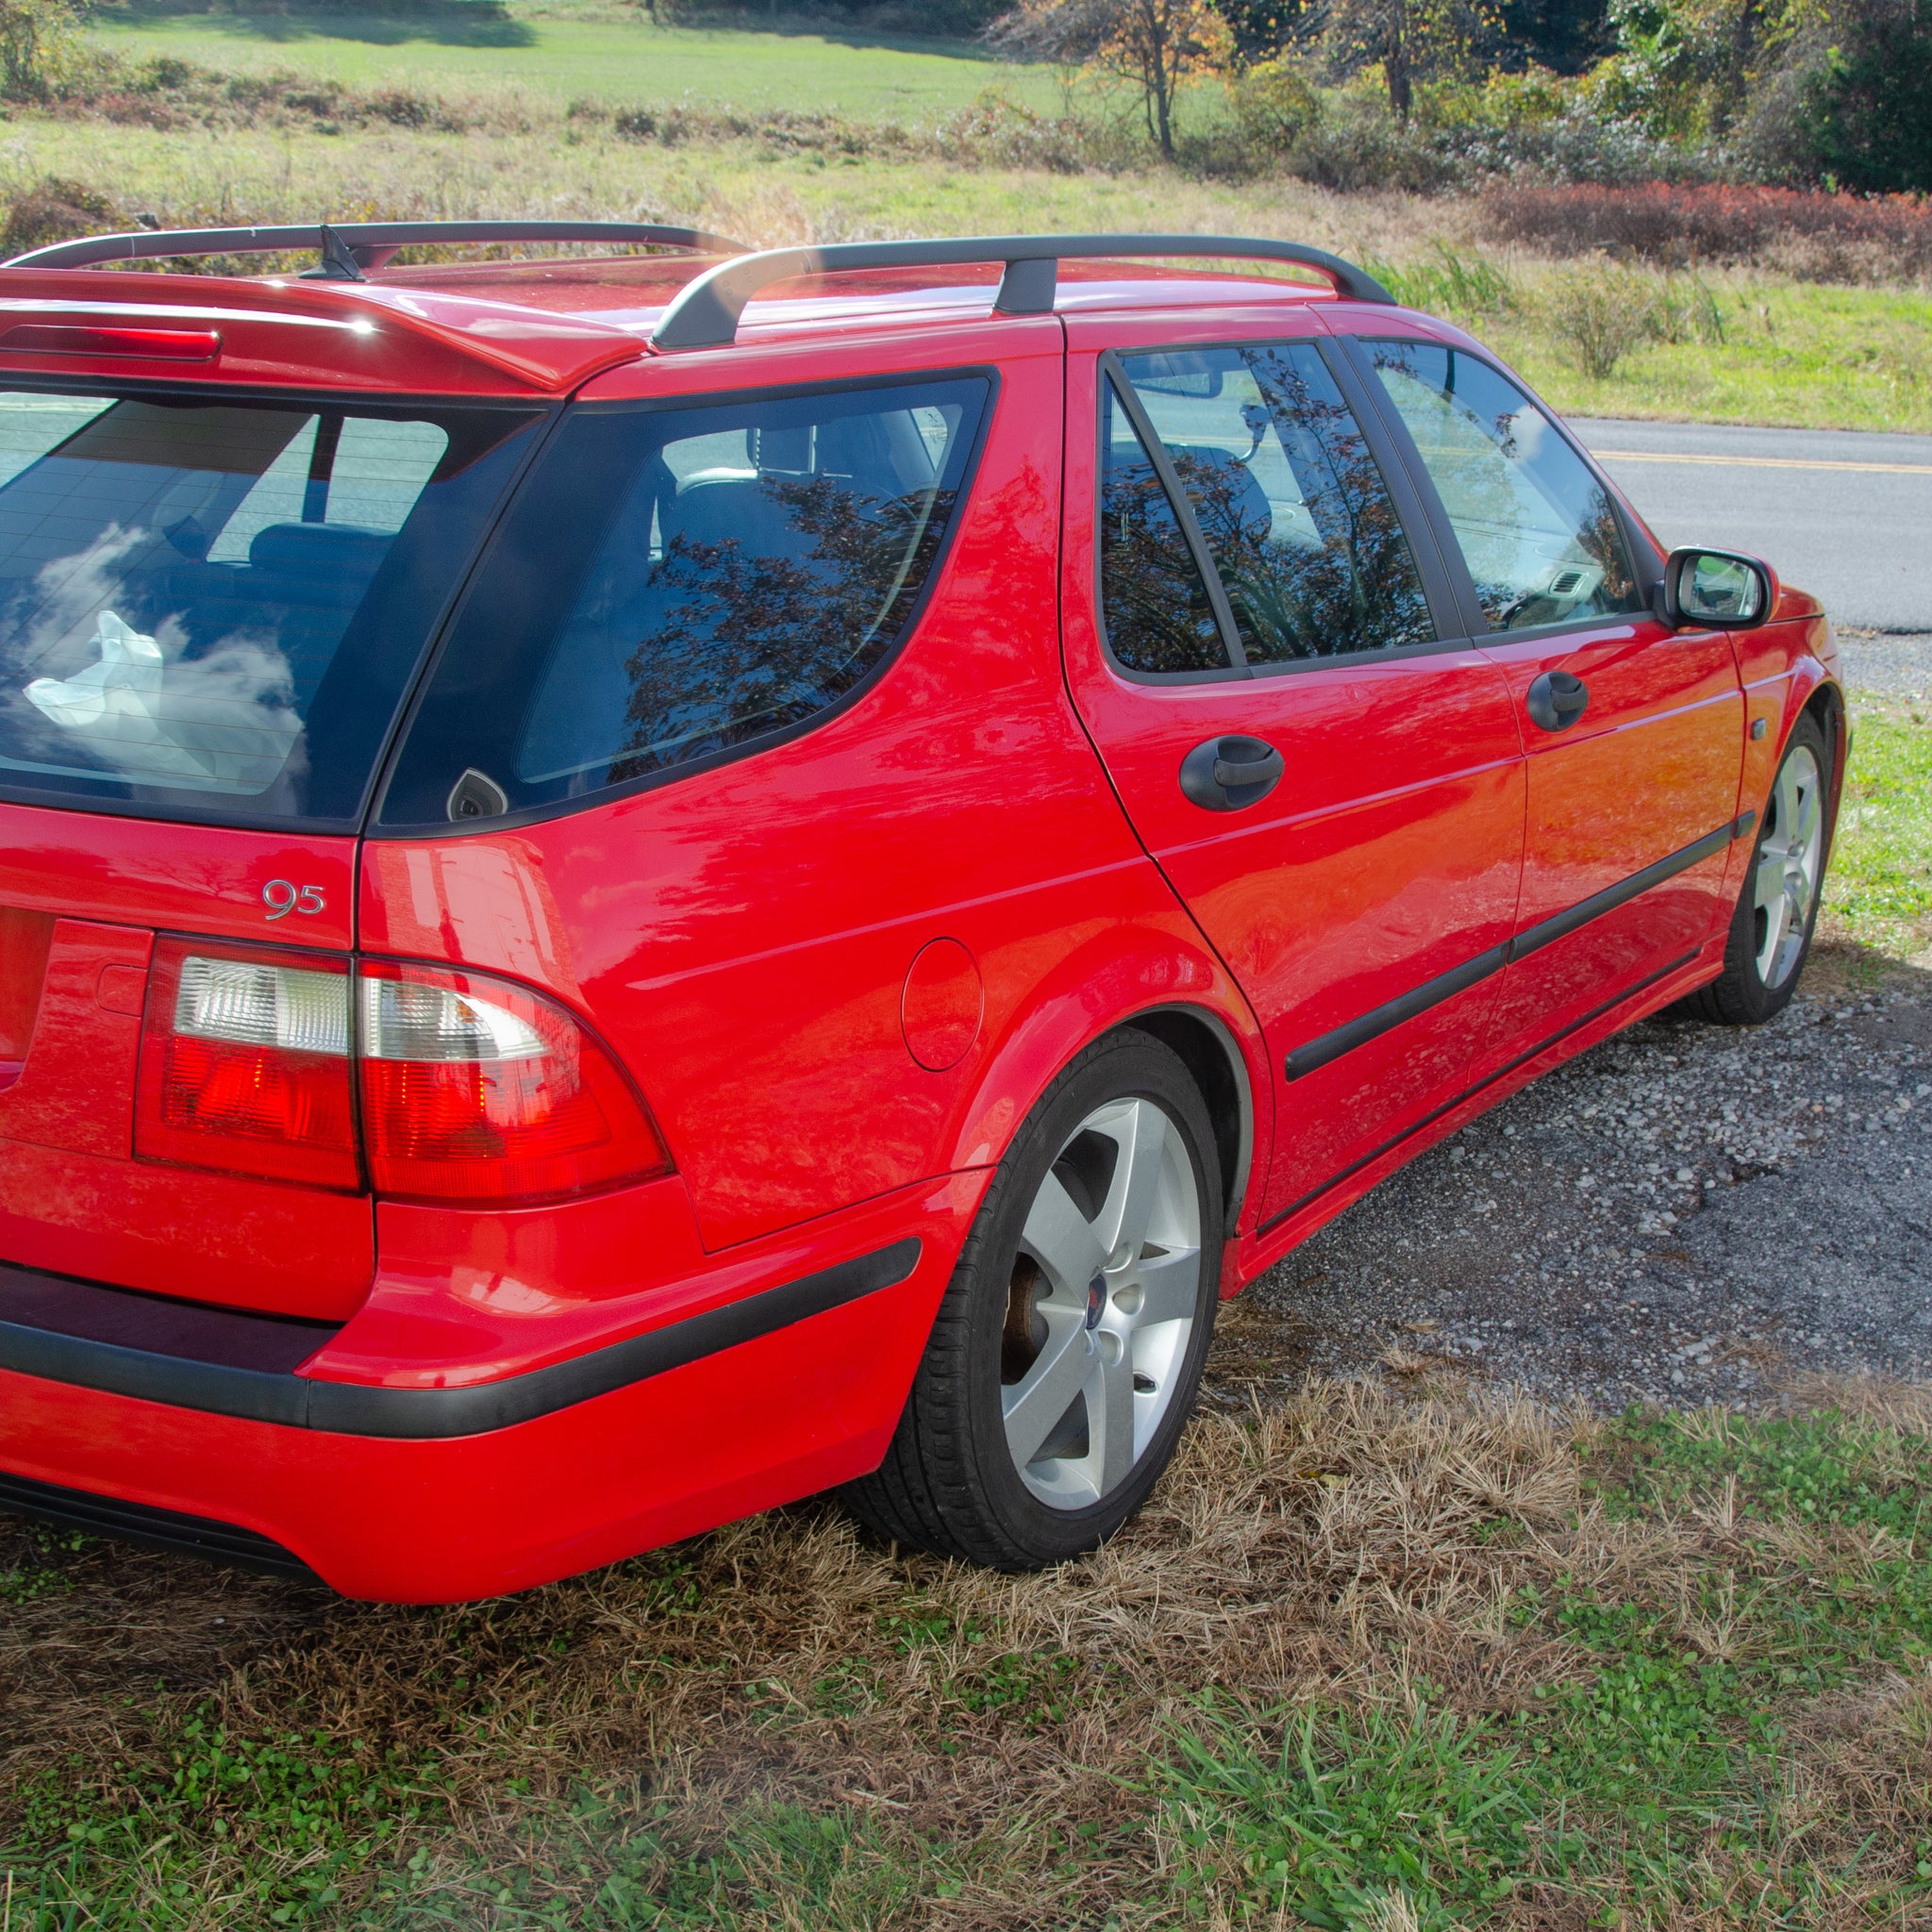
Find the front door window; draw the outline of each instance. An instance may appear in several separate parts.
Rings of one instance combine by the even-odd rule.
[[[1377,377],[1407,429],[1430,475],[1473,580],[1475,595],[1491,631],[1505,632],[1555,624],[1579,625],[1644,608],[1629,554],[1607,491],[1541,411],[1490,364],[1457,348],[1411,341],[1381,341],[1365,344]]]

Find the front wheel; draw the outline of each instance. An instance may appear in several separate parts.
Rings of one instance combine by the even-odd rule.
[[[1730,928],[1723,975],[1687,999],[1686,1007],[1698,1017],[1731,1025],[1758,1025],[1774,1017],[1791,999],[1808,953],[1821,900],[1828,841],[1829,754],[1820,725],[1808,715],[1794,727],[1774,778]]]
[[[847,1487],[847,1503],[866,1524],[893,1541],[1008,1571],[1041,1568],[1093,1547],[1133,1515],[1168,1462],[1193,1402],[1216,1309],[1224,1231],[1221,1177],[1210,1120],[1184,1063],[1164,1044],[1130,1030],[1095,1043],[1065,1070],[1022,1129],[988,1192],[949,1287],[898,1428],[879,1471]]]

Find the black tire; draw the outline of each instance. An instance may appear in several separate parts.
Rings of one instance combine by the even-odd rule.
[[[845,1487],[844,1500],[860,1521],[886,1540],[1010,1573],[1044,1568],[1097,1546],[1133,1515],[1167,1465],[1193,1406],[1217,1306],[1224,1235],[1223,1186],[1214,1134],[1205,1104],[1183,1062],[1164,1043],[1127,1028],[1092,1044],[1062,1072],[1017,1135],[990,1187],[949,1285],[894,1437],[878,1471]],[[1050,1170],[1061,1177],[1084,1123],[1109,1103],[1153,1101],[1185,1153],[1198,1208],[1200,1262],[1191,1328],[1175,1353],[1165,1407],[1126,1474],[1088,1507],[1059,1507],[1041,1500],[1026,1484],[1008,1442],[1001,1389],[1015,1387],[1012,1350],[1015,1307],[1023,1328],[1033,1320],[1021,1238]]]
[[[1807,714],[1793,729],[1761,814],[1728,934],[1723,974],[1678,1004],[1687,1015],[1728,1026],[1762,1025],[1781,1012],[1792,998],[1809,953],[1831,842],[1830,806],[1832,773],[1831,750],[1816,719]],[[1823,816],[1823,841],[1819,852],[1817,878],[1794,954],[1781,964],[1769,984],[1759,962],[1766,931],[1765,916],[1757,905],[1757,879],[1768,844],[1789,835],[1779,819],[1780,781],[1802,753],[1815,761],[1820,791],[1819,809]]]

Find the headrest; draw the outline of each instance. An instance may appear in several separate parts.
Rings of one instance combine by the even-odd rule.
[[[345,575],[369,575],[378,567],[394,533],[351,525],[312,523],[284,523],[264,526],[250,543],[249,561],[256,568],[284,574],[339,577]]]

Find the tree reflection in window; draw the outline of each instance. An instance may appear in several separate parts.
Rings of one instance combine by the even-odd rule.
[[[608,782],[620,783],[804,722],[833,704],[882,658],[927,580],[956,492],[933,487],[886,500],[858,491],[848,477],[763,475],[757,484],[769,508],[763,525],[786,532],[802,553],[789,556],[733,536],[708,541],[679,532],[671,536],[651,574],[651,600],[661,611],[625,662],[630,686],[625,747],[611,761]]]
[[[1123,358],[1123,367],[1168,451],[1228,598],[1244,655],[1250,663],[1274,663],[1427,642],[1436,635],[1417,568],[1377,463],[1317,349],[1306,344],[1229,347]]]
[[[1464,351],[1429,343],[1382,341],[1369,344],[1377,375],[1408,429],[1440,496],[1491,629],[1501,631],[1639,612],[1644,604],[1615,508],[1606,490],[1539,408],[1486,361]]]

